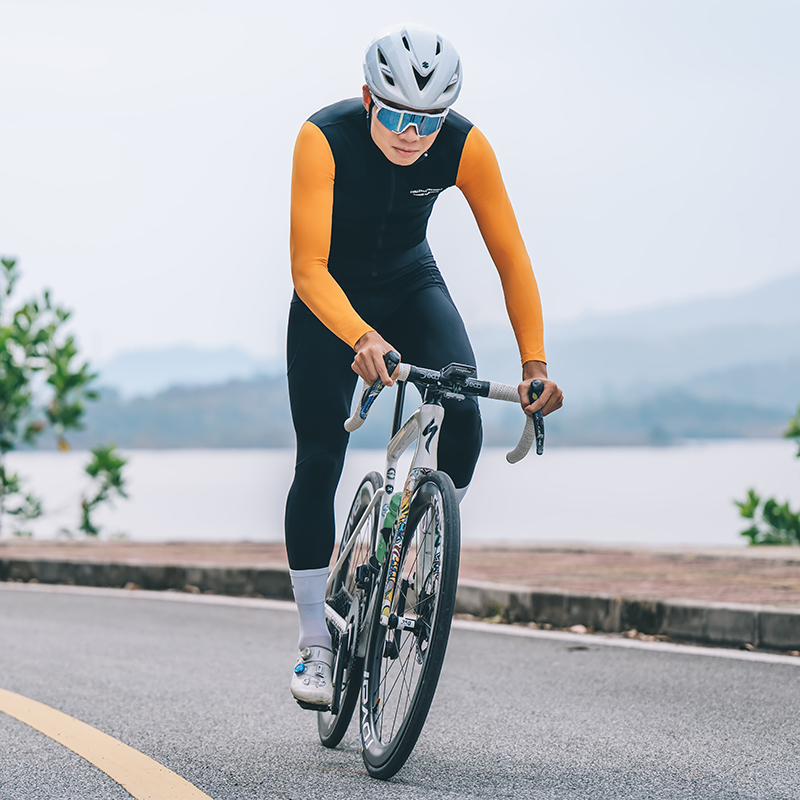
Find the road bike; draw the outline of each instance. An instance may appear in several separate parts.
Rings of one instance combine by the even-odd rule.
[[[355,494],[339,544],[337,561],[328,574],[325,613],[332,636],[334,697],[329,710],[318,713],[318,730],[323,746],[334,747],[341,741],[358,704],[362,755],[369,774],[382,780],[392,777],[406,762],[420,734],[433,699],[445,655],[455,603],[460,553],[460,521],[458,501],[451,478],[437,469],[438,439],[445,413],[443,399],[463,400],[468,394],[519,403],[519,393],[515,386],[476,379],[475,368],[454,363],[438,371],[400,363],[396,352],[384,356],[389,374],[398,368],[395,410],[384,471],[367,473]],[[535,440],[538,454],[543,452],[544,428],[541,411],[527,420],[519,445],[506,456],[512,464],[525,456]],[[362,425],[384,384],[378,381],[363,389],[355,414],[344,423],[350,433]],[[405,386],[413,382],[422,394],[422,405],[402,424]],[[400,456],[416,443],[402,491],[398,491],[397,473]],[[543,384],[536,380],[531,387],[531,403],[542,392]]]

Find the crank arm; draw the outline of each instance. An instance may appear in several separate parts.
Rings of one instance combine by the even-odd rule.
[[[347,621],[342,617],[329,605],[325,602],[325,615],[327,620],[331,622],[336,629],[341,635],[345,635],[347,628]]]

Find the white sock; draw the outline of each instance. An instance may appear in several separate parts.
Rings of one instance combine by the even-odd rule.
[[[460,504],[463,500],[469,488],[469,484],[462,488],[456,488],[455,491],[456,496],[459,503]]]
[[[332,649],[331,638],[326,622],[324,607],[325,592],[328,574],[328,567],[318,569],[304,570],[289,570],[291,578],[293,591],[298,610],[300,621],[300,631],[298,645],[299,649],[316,646]]]

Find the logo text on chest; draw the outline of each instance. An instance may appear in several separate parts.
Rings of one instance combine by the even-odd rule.
[[[412,189],[409,193],[414,196],[423,197],[437,194],[444,190],[444,188],[427,188],[423,189]]]

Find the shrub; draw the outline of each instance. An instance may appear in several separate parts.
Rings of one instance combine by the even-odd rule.
[[[780,504],[773,498],[764,499],[751,488],[748,492],[747,498],[743,501],[735,501],[742,517],[753,521],[752,525],[740,534],[747,537],[750,545],[791,545],[800,544],[800,511],[795,512],[790,507],[788,501]],[[796,414],[789,421],[789,427],[784,433],[785,437],[800,440],[800,405]],[[800,446],[796,457],[800,458]]]

